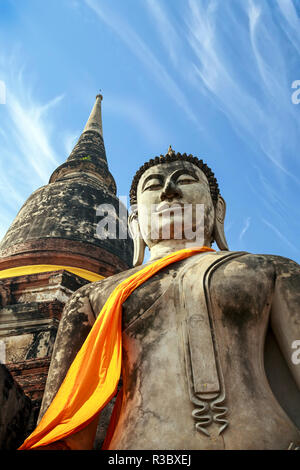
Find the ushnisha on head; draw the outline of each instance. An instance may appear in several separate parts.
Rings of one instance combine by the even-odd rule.
[[[151,259],[163,256],[168,252],[187,247],[203,245],[210,246],[215,240],[220,250],[228,250],[224,232],[224,221],[226,209],[226,204],[220,194],[217,181],[212,171],[203,161],[191,155],[175,153],[170,146],[167,154],[156,157],[145,163],[137,172],[133,179],[130,192],[131,213],[129,217],[129,228],[134,240],[134,266],[142,264],[146,245],[150,248]]]

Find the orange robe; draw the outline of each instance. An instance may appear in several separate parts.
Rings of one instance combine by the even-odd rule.
[[[126,279],[117,286],[106,301],[89,334],[70,367],[63,382],[49,407],[37,427],[18,449],[21,450],[42,448],[46,446],[56,448],[50,444],[66,439],[67,448],[78,449],[78,444],[72,444],[72,437],[76,434],[80,437],[80,431],[90,425],[95,433],[95,420],[100,412],[115,394],[121,373],[122,339],[121,323],[122,317],[122,304],[136,288],[160,270],[172,263],[182,260],[200,252],[216,251],[204,246],[199,248],[183,249],[168,255],[143,268]],[[108,434],[113,435],[113,421],[117,419],[117,413],[114,411]],[[117,408],[120,408],[121,394],[117,401]],[[57,449],[62,448],[63,444],[57,443]]]

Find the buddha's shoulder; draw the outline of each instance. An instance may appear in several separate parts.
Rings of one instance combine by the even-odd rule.
[[[133,274],[139,271],[143,266],[139,266],[137,267],[122,271],[116,274],[92,283],[86,285],[77,290],[74,295],[86,298],[88,299],[93,309],[97,311],[104,303],[116,286],[129,277]]]
[[[293,270],[299,270],[300,268],[299,264],[291,259],[282,256],[269,254],[255,254],[247,252],[228,252],[228,258],[225,257],[226,265],[231,264],[235,265],[238,263],[243,265],[249,269],[260,270],[274,270],[277,274],[288,271]],[[218,252],[217,255],[227,254],[225,252]]]
[[[276,255],[262,254],[255,254],[247,252],[216,252],[216,257],[220,257],[223,261],[217,270],[222,274],[222,270],[230,268],[239,270],[243,267],[248,271],[252,270],[258,273],[266,272],[271,276],[281,274],[295,272],[299,273],[300,267],[296,262],[288,258]],[[142,269],[146,265],[143,265],[123,271],[104,279],[86,285],[77,290],[72,296],[74,300],[76,298],[82,301],[85,299],[89,301],[94,311],[98,311],[103,305],[115,287],[135,273]],[[178,269],[182,262],[178,262],[173,265],[175,271]]]
[[[114,287],[140,270],[145,266],[141,265],[127,270],[125,270],[101,280],[94,283],[93,284],[98,287],[102,289],[107,289],[111,286],[115,286]]]

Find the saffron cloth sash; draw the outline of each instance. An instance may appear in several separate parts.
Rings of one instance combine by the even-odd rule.
[[[37,427],[18,449],[22,450],[38,448],[66,438],[78,432],[90,424],[116,393],[121,371],[122,339],[121,323],[122,315],[122,304],[135,289],[160,270],[170,264],[184,259],[201,252],[216,251],[204,246],[196,248],[183,249],[168,255],[146,266],[123,281],[114,289],[104,305],[89,334],[70,367],[63,382],[49,407]]]

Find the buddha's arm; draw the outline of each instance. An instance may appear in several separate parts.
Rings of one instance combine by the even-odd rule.
[[[288,259],[282,258],[276,259],[276,276],[275,289],[271,313],[271,322],[272,328],[285,359],[300,390],[300,363],[295,362],[295,344],[299,350],[300,342],[300,266],[296,263]]]
[[[90,304],[89,297],[89,286],[85,286],[75,292],[65,305],[56,338],[41,408],[39,416],[39,422],[46,411],[57,392],[69,368],[75,357],[85,340],[95,320],[95,316]],[[94,420],[91,424],[78,433],[63,441],[44,447],[45,450],[50,449],[54,450],[59,449],[77,448],[82,449],[92,448],[98,420]]]
[[[90,305],[88,294],[88,286],[84,286],[73,294],[64,307],[57,334],[53,351],[46,385],[40,412],[39,421],[52,401],[60,386],[71,364],[86,338],[95,320],[95,317]]]

